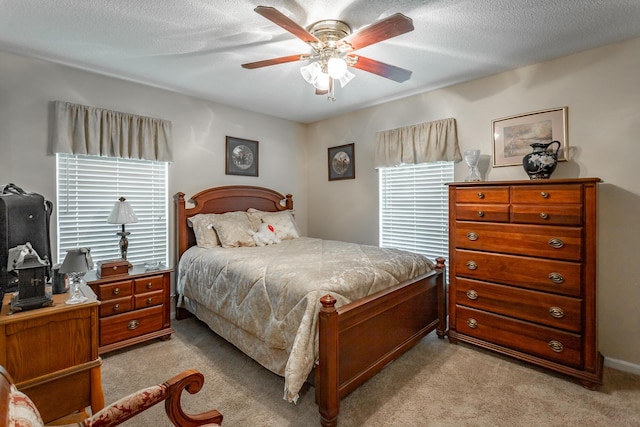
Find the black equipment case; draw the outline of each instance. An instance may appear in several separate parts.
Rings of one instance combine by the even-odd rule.
[[[51,263],[50,220],[53,204],[38,193],[28,193],[19,187],[10,183],[0,188],[0,293],[17,291],[17,277],[11,272],[7,273],[8,250],[29,241],[33,248],[42,259],[48,261],[49,267]],[[50,269],[47,269],[47,278],[50,278]]]

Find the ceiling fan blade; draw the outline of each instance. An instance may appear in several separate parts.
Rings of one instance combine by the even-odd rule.
[[[370,45],[414,30],[412,19],[400,13],[397,13],[388,17],[378,21],[340,40],[337,44],[340,46],[346,44],[350,46],[353,51],[363,48]]]
[[[256,12],[305,42],[311,45],[316,50],[324,46],[323,42],[298,24],[273,7],[265,6],[258,6],[253,10]]]
[[[268,66],[275,65],[307,59],[309,55],[299,54],[297,55],[292,55],[275,58],[249,63],[242,64],[242,67],[248,69],[254,69],[263,67]]]
[[[350,66],[365,71],[399,82],[403,82],[407,80],[411,77],[412,71],[388,64],[375,60],[360,56],[355,56],[349,57],[357,61]]]
[[[328,94],[329,91],[328,90],[324,90],[316,88],[315,91],[315,95],[324,95]]]

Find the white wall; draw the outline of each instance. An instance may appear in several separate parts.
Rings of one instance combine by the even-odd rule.
[[[491,120],[518,114],[564,106],[568,107],[568,131],[572,160],[558,165],[552,178],[587,177],[602,177],[599,204],[599,336],[601,352],[611,361],[626,361],[640,374],[640,225],[640,188],[636,168],[640,154],[640,38],[592,50],[439,90],[422,94],[310,125],[309,130],[309,185],[313,196],[309,200],[309,235],[378,244],[378,196],[377,173],[373,168],[375,133],[382,130],[451,117],[456,118],[461,149],[481,148],[486,180],[528,179],[521,167],[506,167],[491,169]],[[327,182],[327,148],[348,142],[355,141],[356,179]],[[468,170],[462,162],[456,165],[455,178],[462,181]]]
[[[305,126],[297,123],[236,109],[163,90],[99,75],[48,62],[0,52],[0,186],[11,181],[27,190],[40,193],[50,200],[56,203],[55,157],[47,155],[49,105],[51,101],[59,100],[164,119],[172,122],[174,159],[169,168],[169,194],[171,199],[176,192],[184,192],[188,198],[206,187],[238,184],[263,186],[294,195],[294,205],[302,232],[307,230],[307,202]],[[225,175],[225,135],[259,141],[259,178]],[[55,254],[56,233],[52,232],[52,249]],[[56,219],[54,215],[51,226],[55,229]],[[169,212],[173,222],[173,205]],[[169,234],[173,242],[173,231]]]

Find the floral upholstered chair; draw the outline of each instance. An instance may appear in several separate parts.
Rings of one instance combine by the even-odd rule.
[[[160,402],[165,400],[165,409],[168,417],[174,425],[180,427],[213,426],[220,425],[223,417],[216,409],[197,415],[191,415],[185,414],[181,407],[180,400],[182,392],[185,388],[191,394],[197,393],[201,389],[204,379],[202,374],[194,370],[187,370],[173,377],[164,383],[146,388],[131,394],[106,407],[84,420],[76,424],[71,424],[67,426],[84,427],[106,427],[118,425]],[[11,377],[1,365],[0,368],[0,427],[18,427],[45,426],[36,407],[28,397],[17,389]]]

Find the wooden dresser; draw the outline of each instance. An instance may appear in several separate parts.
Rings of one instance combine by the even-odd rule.
[[[84,277],[101,302],[99,313],[99,353],[101,354],[155,338],[168,339],[174,331],[171,327],[170,320],[170,297],[171,269],[147,271],[141,266],[135,266],[126,274],[96,278],[94,271],[89,273]]]
[[[29,396],[37,407],[45,424],[90,406],[95,413],[104,407],[104,398],[101,380],[101,367],[102,361],[98,354],[97,324],[98,320],[98,301],[92,291],[86,285],[81,291],[90,299],[83,304],[68,305],[64,303],[69,297],[69,293],[53,295],[54,306],[9,314],[10,295],[5,295],[0,316],[0,364],[9,372],[19,389]]]
[[[602,383],[603,358],[597,347],[597,317],[596,306],[597,190],[599,178],[456,183],[449,184],[449,230],[451,277],[449,290],[450,328],[449,335],[451,342],[463,341],[575,377],[586,387],[593,388]]]

